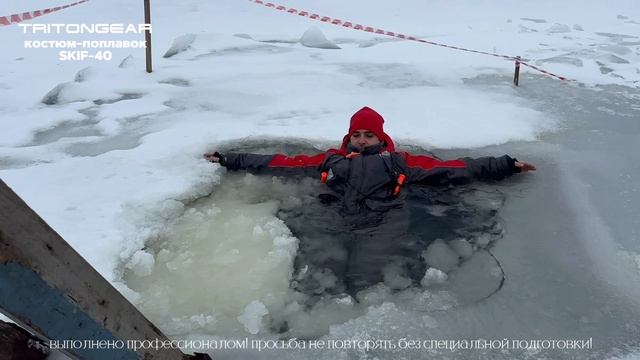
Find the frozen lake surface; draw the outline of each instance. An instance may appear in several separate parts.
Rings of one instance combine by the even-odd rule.
[[[146,74],[141,49],[113,48],[113,61],[58,62],[58,49],[24,47],[29,40],[97,40],[96,34],[25,34],[15,25],[2,27],[0,86],[0,176],[11,187],[106,278],[172,338],[341,339],[439,339],[590,340],[591,349],[420,350],[214,351],[214,358],[418,359],[429,355],[437,358],[636,359],[640,353],[640,231],[639,156],[636,148],[640,135],[640,45],[636,2],[625,0],[598,2],[541,0],[513,5],[509,0],[450,2],[402,1],[392,8],[386,2],[283,0],[285,6],[403,33],[439,43],[525,58],[532,64],[576,81],[563,82],[524,67],[519,88],[511,86],[512,61],[336,26],[245,1],[223,0],[213,2],[156,0],[153,11],[154,73]],[[508,154],[537,165],[538,171],[494,184],[476,184],[443,192],[429,188],[416,196],[414,213],[425,213],[425,265],[443,269],[412,278],[396,267],[384,268],[384,284],[360,295],[358,302],[341,294],[339,275],[308,270],[297,249],[301,246],[313,253],[314,236],[341,229],[319,206],[317,196],[324,189],[316,178],[300,182],[230,173],[201,159],[202,152],[213,150],[312,152],[338,146],[352,113],[366,104],[385,116],[385,129],[401,147],[413,152],[432,151],[441,158]],[[129,1],[94,1],[38,18],[43,23],[139,23],[142,10]],[[52,6],[36,0],[11,0],[0,3],[0,16]],[[324,255],[338,259],[345,254],[340,242],[330,241]],[[136,33],[116,40],[140,40]]]
[[[538,142],[516,142],[469,151],[435,150],[437,156],[447,158],[508,153],[537,165],[538,172],[514,177],[500,183],[479,185],[447,191],[423,188],[426,195],[420,199],[431,214],[449,216],[451,241],[463,223],[430,199],[456,196],[455,204],[461,204],[465,190],[485,194],[465,199],[482,204],[477,209],[467,203],[462,209],[475,209],[475,218],[482,218],[482,210],[494,204],[501,231],[490,240],[492,257],[487,255],[480,266],[464,272],[464,260],[446,283],[400,291],[391,280],[362,296],[359,304],[344,296],[327,296],[304,309],[308,297],[292,291],[287,278],[295,275],[293,265],[297,241],[286,225],[288,212],[319,210],[316,196],[323,190],[316,178],[287,183],[281,179],[227,173],[212,197],[197,201],[167,237],[150,244],[150,253],[156,252],[155,269],[141,278],[127,277],[129,286],[141,293],[141,308],[176,337],[190,336],[196,328],[200,337],[242,338],[253,328],[257,338],[390,339],[567,339],[592,340],[591,350],[510,350],[506,351],[430,350],[429,354],[462,358],[604,358],[633,351],[639,344],[640,248],[638,241],[638,180],[640,169],[635,145],[640,138],[639,90],[614,85],[590,88],[527,75],[519,89],[504,85],[508,80],[489,75],[465,80],[467,86],[494,92],[509,92],[527,99],[543,112],[561,121],[562,131],[543,134]],[[274,142],[249,142],[230,150],[239,151],[310,153],[314,148],[294,140],[290,145]],[[417,358],[426,351],[392,350],[352,351],[348,358]],[[254,246],[262,241],[277,243],[276,249],[265,248],[270,260]],[[318,358],[335,358],[336,352],[305,352]],[[504,281],[491,282],[491,269],[503,271]],[[259,357],[300,356],[290,352],[278,353],[260,353]],[[259,304],[242,309],[243,297],[260,300]],[[299,228],[319,226],[311,222],[297,224],[293,222],[294,234]],[[480,293],[482,288],[489,297],[466,302]],[[248,274],[241,270],[249,263],[258,264]],[[170,275],[172,263],[185,267]],[[234,358],[240,355],[231,351],[217,356]],[[486,252],[474,247],[477,260]],[[168,249],[178,253],[164,259]],[[287,319],[288,328],[277,326]],[[457,289],[454,281],[465,283]],[[422,152],[418,146],[410,151]]]

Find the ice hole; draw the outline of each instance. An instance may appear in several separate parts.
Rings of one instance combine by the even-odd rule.
[[[349,291],[348,279],[352,232],[345,224],[338,205],[323,203],[318,196],[326,192],[326,187],[316,178],[291,178],[233,172],[220,169],[222,179],[211,195],[187,205],[183,215],[170,221],[164,234],[146,242],[146,246],[129,259],[123,268],[125,284],[140,295],[136,306],[171,337],[178,338],[198,334],[231,338],[257,337],[313,339],[328,334],[330,326],[363,316],[370,309],[388,302],[420,311],[445,310],[458,305],[485,299],[500,288],[503,276],[498,262],[490,253],[491,244],[503,234],[495,216],[505,197],[491,185],[477,185],[452,188],[407,187],[405,227],[399,227],[395,234],[393,224],[383,224],[390,242],[411,243],[415,250],[409,263],[401,256],[391,256],[380,272],[380,278],[355,292]],[[222,150],[229,152],[312,154],[320,150],[306,143],[257,141]]]

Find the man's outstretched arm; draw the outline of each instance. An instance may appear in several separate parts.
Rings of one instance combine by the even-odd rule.
[[[501,180],[513,174],[523,172],[532,171],[536,170],[535,166],[525,162],[521,162],[507,155],[497,157],[467,158],[460,159],[466,163],[470,174],[474,178],[470,180],[488,181],[495,180]]]
[[[276,154],[266,155],[246,153],[230,153],[222,154],[218,152],[206,153],[203,156],[206,160],[217,163],[232,171],[245,170],[253,174],[288,175],[296,175],[319,176],[320,172],[320,165],[324,162],[326,155],[325,153],[310,156],[306,155],[287,156],[282,154]]]
[[[420,184],[433,185],[462,184],[477,180],[484,181],[501,180],[515,173],[531,171],[535,170],[534,166],[528,163],[519,161],[506,155],[500,157],[464,158],[456,160],[449,160],[445,161],[424,155],[414,155],[407,153],[401,153],[402,156],[408,169],[408,182]]]

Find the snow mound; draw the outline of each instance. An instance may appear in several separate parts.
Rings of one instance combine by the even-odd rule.
[[[71,101],[67,99],[66,92],[72,92],[71,86],[72,87],[74,82],[66,82],[57,85],[44,96],[41,102],[47,105],[54,105],[60,103],[67,103]]]
[[[187,34],[180,36],[174,40],[170,48],[166,52],[163,56],[164,58],[168,58],[185,51],[190,48],[191,44],[195,41],[197,35],[193,34]]]
[[[314,48],[325,49],[340,49],[340,47],[326,38],[324,34],[321,31],[321,30],[314,26],[312,26],[303,34],[299,41],[303,46]]]
[[[78,71],[74,79],[75,82],[83,82],[90,78],[94,78],[98,72],[98,70],[93,67],[89,66]]]
[[[571,30],[569,26],[565,24],[559,24],[557,23],[555,24],[546,30],[546,32],[550,34],[561,33],[566,33],[571,32]]]
[[[131,55],[129,55],[122,60],[118,67],[121,68],[131,68],[136,66],[137,65],[133,56]]]

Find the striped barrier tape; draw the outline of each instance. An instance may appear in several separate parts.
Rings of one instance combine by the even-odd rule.
[[[552,73],[530,64],[514,56],[500,54],[453,46],[417,38],[400,33],[388,31],[381,29],[363,25],[330,17],[304,11],[300,11],[294,8],[289,8],[284,6],[261,0],[249,0],[250,2],[261,5],[291,14],[310,18],[311,19],[335,25],[376,34],[394,37],[400,39],[414,41],[431,45],[443,47],[451,49],[492,56],[512,61],[516,61],[523,65],[550,76],[563,80],[568,81],[568,78]]]
[[[52,8],[43,9],[29,12],[25,12],[21,14],[14,14],[0,17],[0,26],[6,26],[17,23],[30,20],[37,17],[61,10],[87,2],[88,0],[82,0],[77,2],[65,5]]]

